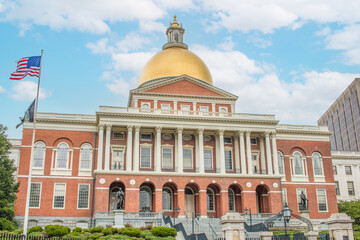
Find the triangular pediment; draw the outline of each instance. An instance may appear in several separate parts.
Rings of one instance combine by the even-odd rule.
[[[207,83],[201,80],[190,77],[186,75],[181,76],[168,79],[159,80],[144,86],[140,86],[140,87],[131,91],[133,93],[146,93],[159,94],[174,95],[207,97],[226,98],[237,99],[237,96],[234,95]]]

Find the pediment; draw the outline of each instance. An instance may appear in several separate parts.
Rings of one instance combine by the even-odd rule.
[[[152,93],[156,94],[177,95],[197,96],[206,97],[228,98],[237,99],[237,96],[234,95],[207,83],[201,80],[190,77],[186,75],[176,77],[169,79],[159,80],[148,85],[142,86],[136,89],[132,90],[132,93]]]

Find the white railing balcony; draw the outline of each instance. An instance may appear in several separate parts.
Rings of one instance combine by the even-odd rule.
[[[204,117],[227,118],[245,119],[244,120],[248,119],[255,120],[275,120],[275,115],[265,114],[258,114],[236,113],[210,112],[198,111],[171,110],[157,109],[133,108],[119,107],[109,106],[99,106],[100,113],[130,113],[158,115],[174,115],[181,116]]]

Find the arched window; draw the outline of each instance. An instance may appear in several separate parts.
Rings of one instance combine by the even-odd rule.
[[[68,146],[66,143],[60,143],[58,147],[56,163],[56,168],[67,168],[68,166],[68,159],[69,155]]]
[[[139,205],[139,210],[143,212],[147,211],[151,211],[152,201],[152,192],[150,188],[146,186],[144,186],[140,188]]]
[[[33,167],[38,168],[43,168],[44,166],[45,153],[46,147],[44,143],[42,142],[37,142],[34,147],[34,156]]]
[[[284,159],[283,154],[279,151],[277,151],[278,162],[279,170],[279,174],[285,174],[284,165]]]
[[[318,153],[316,152],[312,154],[312,158],[314,173],[315,176],[323,176],[323,167],[321,155]]]
[[[208,188],[207,191],[207,210],[210,211],[215,211],[214,191],[212,189]]]
[[[162,209],[166,211],[172,210],[173,200],[173,196],[172,192],[170,188],[166,187],[167,188],[163,188],[162,195]]]
[[[92,152],[92,146],[90,144],[86,143],[81,146],[80,155],[80,169],[83,170],[90,170],[91,166]]]
[[[295,152],[293,155],[293,161],[294,171],[295,175],[304,175],[304,167],[303,163],[302,156],[299,152]]]
[[[229,211],[235,211],[235,196],[234,192],[230,187],[228,190],[228,199],[229,207]]]

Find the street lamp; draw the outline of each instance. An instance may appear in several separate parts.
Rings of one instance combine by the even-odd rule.
[[[246,208],[246,206],[244,210],[246,215],[247,215],[248,211],[249,211],[250,217],[250,226],[252,229],[252,219],[251,208],[249,208],[249,210]]]
[[[176,210],[178,215],[179,215],[180,209],[179,205]],[[174,225],[175,227],[176,221],[175,223],[176,219],[176,215],[174,210],[174,216],[175,214],[174,219]]]
[[[192,216],[192,233],[194,236],[194,224],[195,218],[195,214],[193,211]],[[196,215],[196,219],[199,220],[200,218],[200,213],[197,213]]]
[[[285,236],[287,240],[287,228],[286,223],[289,223],[291,216],[292,210],[290,210],[286,202],[285,205],[282,211],[282,214],[284,219],[285,231]]]

